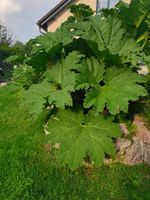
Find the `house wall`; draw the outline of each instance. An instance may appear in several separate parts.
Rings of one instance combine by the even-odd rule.
[[[48,32],[54,32],[65,20],[66,22],[66,20],[71,14],[67,8],[66,8],[56,17],[57,18],[53,20],[48,23]],[[96,11],[96,0],[76,0],[72,3],[81,4],[85,4],[89,5],[92,9],[92,10]]]
[[[126,3],[130,3],[131,0],[122,0]]]
[[[50,32],[55,32],[56,29],[70,16],[71,16],[71,14],[67,8],[67,6],[55,19],[50,21],[48,24],[47,31]],[[79,4],[85,4],[89,5],[92,9],[92,10],[96,11],[96,2],[98,1],[94,0],[74,0],[73,4],[74,3]],[[130,0],[124,0],[124,2],[129,3],[130,3]]]

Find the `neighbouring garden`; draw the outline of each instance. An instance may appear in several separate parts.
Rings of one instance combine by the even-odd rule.
[[[112,9],[103,9],[99,15],[93,15],[93,11],[86,5],[74,5],[70,9],[73,14],[55,33],[47,33],[32,40],[26,45],[10,46],[13,50],[13,55],[9,54],[2,61],[14,66],[11,79],[6,86],[0,88],[0,200],[47,200],[51,199],[64,200],[150,200],[150,194],[150,138],[149,134],[150,120],[150,77],[149,73],[150,59],[150,0],[132,0],[130,5],[121,2]],[[139,133],[139,127],[144,127],[144,131]]]

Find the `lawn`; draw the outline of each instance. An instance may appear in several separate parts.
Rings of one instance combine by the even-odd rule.
[[[75,171],[71,171],[68,169],[62,168],[53,162],[51,161],[49,153],[44,149],[45,137],[43,131],[43,121],[46,115],[42,114],[38,119],[33,119],[29,114],[26,108],[20,102],[20,88],[6,87],[0,89],[0,189],[0,199],[3,200],[150,200],[150,167],[143,165],[139,165],[130,167],[122,164],[114,164],[95,169],[86,169],[82,168]]]

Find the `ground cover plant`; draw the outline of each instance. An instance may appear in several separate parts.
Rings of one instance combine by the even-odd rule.
[[[32,66],[39,77],[39,83],[29,85],[23,92],[23,102],[30,108],[30,113],[36,116],[43,112],[43,109],[47,110],[47,117],[45,123],[45,127],[48,142],[52,145],[57,144],[58,148],[53,151],[55,159],[63,166],[67,166],[73,169],[81,166],[87,161],[97,166],[101,165],[105,156],[114,156],[115,152],[114,143],[114,139],[121,136],[119,126],[116,122],[116,117],[121,113],[128,113],[128,109],[130,102],[137,101],[140,97],[144,97],[148,94],[144,86],[146,81],[145,77],[137,73],[139,63],[149,64],[149,39],[149,1],[147,1],[148,7],[143,6],[145,0],[138,0],[139,10],[136,15],[139,20],[144,11],[144,16],[140,22],[140,25],[136,27],[133,20],[129,27],[126,20],[121,14],[126,10],[136,9],[136,2],[133,0],[130,6],[123,4],[119,4],[117,9],[112,12],[105,12],[99,15],[91,16],[84,15],[80,12],[72,18],[67,20],[55,33],[48,33],[40,36],[33,40],[33,49],[31,55],[25,58],[23,62],[26,66]],[[134,26],[135,34],[129,34]],[[144,33],[140,30],[139,26],[144,27]],[[72,10],[75,14],[75,9]],[[119,8],[119,14],[117,13]],[[145,32],[147,33],[145,38]]]

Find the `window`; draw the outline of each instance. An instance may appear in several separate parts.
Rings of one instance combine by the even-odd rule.
[[[109,7],[111,8],[115,6],[119,1],[120,0],[110,0],[110,4]]]
[[[111,8],[115,6],[119,1],[120,0],[97,0],[97,12],[103,8]]]

